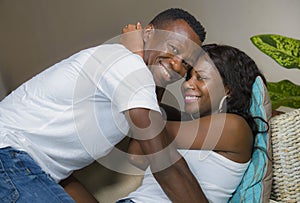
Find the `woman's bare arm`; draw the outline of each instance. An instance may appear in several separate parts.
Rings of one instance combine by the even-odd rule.
[[[125,26],[122,30],[122,34],[120,38],[120,43],[124,45],[125,47],[134,53],[140,55],[143,59],[144,55],[144,48],[143,33],[142,34],[143,31],[142,26],[140,22],[136,23],[138,24],[129,24]]]
[[[178,148],[187,149],[194,149],[213,150],[221,153],[228,158],[238,162],[244,162],[248,161],[251,156],[253,144],[253,135],[251,130],[246,121],[240,116],[233,114],[215,114],[213,115],[207,116],[194,120],[181,122],[171,121],[167,122],[166,127],[168,132],[168,136],[172,136],[168,139],[173,139],[176,143]]]

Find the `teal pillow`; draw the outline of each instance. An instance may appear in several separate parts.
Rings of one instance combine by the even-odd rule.
[[[272,182],[272,163],[271,138],[269,130],[268,132],[260,133],[256,136],[254,145],[254,149],[252,157],[249,166],[244,175],[237,189],[229,201],[231,203],[243,202],[247,203],[268,202],[270,197]],[[252,92],[251,115],[260,117],[269,122],[272,112],[270,99],[266,88],[261,77],[257,77],[252,87]],[[262,121],[258,119],[256,119],[259,127],[259,131],[264,131],[268,130],[268,126]]]

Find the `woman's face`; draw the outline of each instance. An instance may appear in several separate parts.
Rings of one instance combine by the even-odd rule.
[[[184,98],[185,108],[186,112],[195,116],[202,116],[211,114],[217,112],[219,107],[220,102],[223,96],[225,96],[225,90],[220,74],[211,61],[207,56],[202,56],[198,61],[194,67],[191,71],[189,79],[182,84],[182,93]]]

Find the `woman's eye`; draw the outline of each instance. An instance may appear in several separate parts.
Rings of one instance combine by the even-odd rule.
[[[198,74],[197,79],[198,81],[202,81],[206,79],[207,78],[199,75]]]

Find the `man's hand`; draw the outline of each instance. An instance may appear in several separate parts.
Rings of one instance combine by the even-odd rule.
[[[120,43],[124,45],[127,48],[134,53],[140,55],[143,59],[144,53],[143,49],[144,47],[143,34],[142,30],[143,32],[142,26],[140,22],[139,21],[136,25],[134,24],[129,24],[125,26],[122,30],[122,34],[120,38]]]

